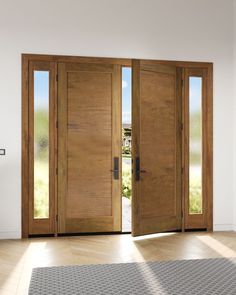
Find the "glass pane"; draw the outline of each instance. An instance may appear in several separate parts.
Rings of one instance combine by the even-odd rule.
[[[131,188],[132,178],[131,173],[132,169],[131,164],[131,108],[131,68],[123,67],[122,70],[122,232],[131,232]]]
[[[49,71],[34,71],[34,218],[49,218]]]
[[[202,77],[190,77],[189,80],[189,214],[198,214],[202,213]]]

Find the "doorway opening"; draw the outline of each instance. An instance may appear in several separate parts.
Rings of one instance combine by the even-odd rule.
[[[132,124],[131,126],[132,118],[132,71],[131,67],[122,67],[122,232],[131,232],[131,211],[132,189],[132,157],[131,153],[132,137]]]

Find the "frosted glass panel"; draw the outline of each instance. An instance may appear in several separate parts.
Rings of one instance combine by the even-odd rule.
[[[49,218],[49,71],[34,71],[34,218]]]
[[[189,80],[189,214],[202,214],[202,77],[190,77]]]

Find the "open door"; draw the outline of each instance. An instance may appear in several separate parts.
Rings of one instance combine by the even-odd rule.
[[[121,150],[120,146],[121,138],[121,69],[119,65],[105,63],[95,64],[91,58],[90,63],[78,62],[59,62],[58,67],[58,183],[58,233],[67,233],[116,232],[121,231]]]
[[[133,116],[132,120],[133,136],[132,146],[133,164],[133,177],[132,186],[133,190],[132,215],[132,232],[133,236],[169,231],[180,230],[182,226],[181,189],[181,135],[182,131],[181,110],[181,70],[175,66],[166,65],[156,62],[158,61],[133,60],[132,65],[132,81],[133,85],[132,102],[132,108]]]

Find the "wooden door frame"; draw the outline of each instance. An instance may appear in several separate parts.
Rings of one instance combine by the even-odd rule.
[[[29,180],[30,176],[30,150],[29,146],[30,134],[30,130],[29,126],[30,118],[29,114],[30,112],[30,104],[29,83],[30,85],[29,68],[30,62],[46,62],[55,63],[55,97],[57,97],[57,75],[58,77],[57,67],[59,62],[87,63],[100,64],[110,64],[119,65],[125,67],[131,67],[131,59],[113,58],[82,57],[51,55],[26,54],[22,54],[22,149],[22,161],[21,159],[22,167],[22,194],[21,192],[22,198],[22,238],[26,238],[29,236],[30,200],[30,185],[32,186]],[[55,182],[55,189],[54,208],[55,206],[54,215],[54,219],[55,223],[54,230],[54,234],[57,235],[57,191],[56,187],[58,182]]]
[[[213,217],[212,214],[212,198],[208,198],[212,194],[212,183],[210,182],[213,172],[212,165],[213,147],[212,138],[213,124],[212,120],[213,116],[213,110],[212,91],[211,87],[212,83],[212,72],[205,68],[194,68],[190,67],[184,69],[182,74],[183,84],[183,104],[182,108],[183,122],[183,151],[184,175],[183,179],[184,201],[184,215],[185,219],[183,223],[184,229],[192,229],[205,228],[208,230],[212,230]],[[202,78],[202,100],[201,104],[202,118],[202,160],[202,214],[190,214],[189,211],[189,142],[190,137],[189,132],[189,77],[197,77]]]
[[[33,234],[36,232],[40,233],[51,234],[55,232],[55,215],[56,193],[56,156],[57,136],[56,129],[57,113],[56,109],[57,105],[56,98],[57,100],[56,85],[56,78],[55,74],[56,70],[56,66],[55,62],[45,62],[29,61],[29,117],[28,115],[29,122],[29,139],[28,143],[29,147],[29,209],[32,208],[29,211],[29,234]],[[49,73],[49,119],[49,165],[49,218],[34,218],[34,205],[33,201],[34,191],[34,126],[34,71],[45,71]],[[55,198],[51,197],[55,195]]]
[[[30,61],[36,61],[56,62],[56,78],[57,76],[57,66],[58,62],[98,63],[111,63],[120,65],[124,67],[131,67],[132,59],[128,58],[116,58],[94,57],[81,57],[57,55],[47,55],[26,53],[21,55],[22,61],[22,145],[21,149],[22,157],[21,156],[22,170],[21,174],[22,178],[22,211],[22,238],[27,238],[29,235],[29,182],[29,137],[29,65]],[[207,90],[207,115],[206,122],[207,126],[205,135],[206,141],[206,155],[205,159],[206,163],[205,167],[206,171],[205,172],[207,176],[206,187],[206,192],[208,200],[207,203],[207,231],[213,231],[213,63],[205,62],[173,61],[159,60],[154,61],[160,64],[173,65],[180,68],[199,68],[206,69],[207,73],[207,77],[206,77],[208,85]],[[154,62],[150,59],[150,63]],[[55,212],[55,220],[57,214]],[[182,202],[184,205],[184,198]]]

